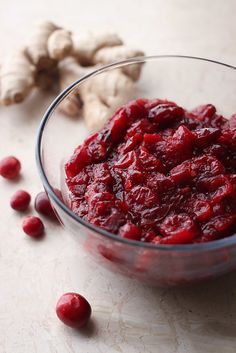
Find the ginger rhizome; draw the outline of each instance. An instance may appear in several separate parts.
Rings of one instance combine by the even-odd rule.
[[[90,130],[94,131],[100,128],[107,120],[114,110],[127,99],[132,98],[135,88],[133,80],[128,76],[124,74],[121,69],[116,69],[99,74],[80,84],[79,87],[69,94],[67,98],[60,103],[59,107],[66,115],[74,116],[81,114],[84,118],[87,125]],[[63,89],[71,83],[81,77],[99,67],[100,66],[84,67],[80,66],[75,58],[67,58],[59,64],[59,72],[60,88]]]
[[[31,92],[34,88],[43,89],[48,89],[53,86],[61,90],[88,73],[104,65],[114,62],[144,55],[142,51],[127,47],[116,33],[89,33],[83,36],[75,37],[72,32],[48,21],[44,21],[36,25],[25,44],[3,60],[0,66],[0,104],[7,105],[22,102]],[[142,63],[137,63],[106,72],[95,76],[82,84],[67,97],[59,106],[62,111],[69,116],[83,116],[90,129],[94,130],[98,128],[105,122],[116,107],[132,96],[135,89],[135,83],[139,78],[142,67]]]

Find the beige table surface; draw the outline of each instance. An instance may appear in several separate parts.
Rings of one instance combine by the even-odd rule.
[[[19,187],[28,189],[34,196],[42,187],[35,167],[34,154],[35,134],[42,115],[51,98],[43,95],[35,94],[24,105],[8,108],[0,108],[0,158],[9,154],[18,155],[23,164],[23,174],[19,184],[0,181],[0,353],[113,353],[117,352],[138,353],[236,353],[236,274],[231,274],[212,283],[190,289],[152,289],[130,280],[111,273],[99,267],[89,258],[75,247],[73,241],[64,230],[47,222],[47,235],[43,241],[35,243],[26,237],[21,230],[21,216],[15,214],[9,207],[9,196]],[[135,0],[103,0],[97,1],[83,0],[19,0],[0,0],[0,57],[8,50],[15,47],[25,36],[35,20],[50,19],[79,32],[88,29],[113,29],[118,31],[127,41],[146,50],[147,54],[175,53],[202,56],[224,61],[236,65],[236,0],[223,0]],[[62,325],[56,318],[54,307],[59,296],[66,291],[77,291],[83,293],[92,304],[94,313],[93,327],[80,334]]]

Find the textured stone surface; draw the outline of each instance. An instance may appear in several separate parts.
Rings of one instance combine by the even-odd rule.
[[[62,229],[47,221],[47,235],[43,241],[36,243],[24,235],[21,229],[21,216],[13,211],[9,206],[9,198],[19,186],[29,191],[34,197],[42,188],[35,166],[34,155],[35,135],[41,116],[52,98],[34,94],[26,103],[19,106],[0,109],[0,157],[10,154],[16,155],[22,161],[23,169],[20,184],[0,179],[0,353],[114,353],[118,352],[141,353],[213,353],[217,352],[234,353],[236,348],[236,273],[199,287],[186,289],[152,289],[130,280],[110,273],[99,267],[75,246],[73,239]],[[236,4],[234,0],[199,1],[189,0],[148,0],[144,1],[104,0],[97,2],[90,0],[67,0],[66,4],[61,0],[43,0],[36,2],[25,0],[18,2],[2,0],[0,4],[0,29],[1,57],[5,50],[10,50],[24,38],[33,21],[45,18],[54,20],[61,24],[79,32],[88,29],[116,29],[129,43],[142,48],[149,54],[174,53],[202,56],[224,61],[236,65],[236,50],[235,41],[236,27],[235,18]],[[77,291],[86,296],[93,308],[93,320],[85,332],[79,333],[63,326],[57,318],[54,310],[58,297],[65,291]]]

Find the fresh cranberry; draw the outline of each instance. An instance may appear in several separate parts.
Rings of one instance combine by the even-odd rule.
[[[42,192],[38,193],[35,199],[35,209],[37,212],[53,219],[56,219],[56,216],[50,202],[46,192]]]
[[[31,237],[36,238],[38,238],[42,236],[44,232],[44,226],[40,218],[33,216],[27,216],[23,221],[22,227],[24,232]]]
[[[81,295],[77,293],[66,293],[61,296],[56,306],[56,312],[58,317],[64,324],[73,328],[80,328],[86,325],[91,315],[91,307],[87,300]]]
[[[15,157],[14,156],[10,156],[5,158],[0,161],[0,175],[5,178],[8,179],[14,179],[19,175],[21,168],[21,164],[19,160]]]
[[[31,197],[29,193],[23,190],[17,190],[11,198],[10,203],[10,204],[12,208],[18,211],[25,211],[28,207],[30,203],[31,199]]]

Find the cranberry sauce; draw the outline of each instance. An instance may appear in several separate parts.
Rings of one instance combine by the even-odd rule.
[[[214,106],[210,104],[200,106],[190,112],[169,101],[156,99],[154,100],[138,99],[118,109],[103,128],[98,132],[87,138],[83,144],[77,147],[72,156],[65,166],[68,187],[70,192],[71,207],[74,213],[92,224],[125,238],[158,244],[180,244],[210,241],[235,234],[236,227],[236,114],[228,120],[218,114]]]

